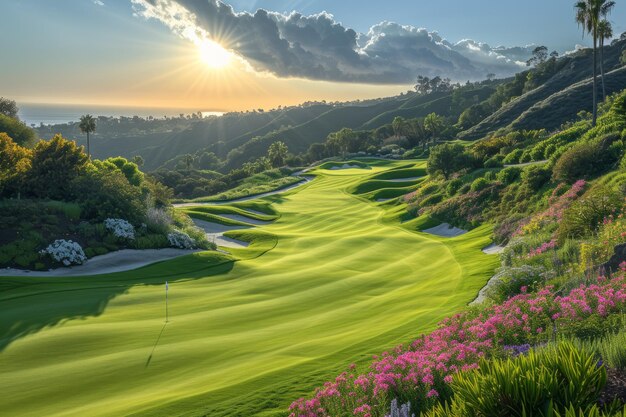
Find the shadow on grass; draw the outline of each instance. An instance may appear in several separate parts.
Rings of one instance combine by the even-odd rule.
[[[234,258],[215,252],[202,252],[147,266],[136,270],[113,274],[85,277],[36,277],[0,278],[0,353],[15,340],[37,332],[45,328],[54,326],[69,320],[82,319],[101,315],[111,300],[118,296],[127,293],[133,286],[164,285],[166,280],[171,283],[212,277],[217,280],[228,279],[228,273],[233,269]]]

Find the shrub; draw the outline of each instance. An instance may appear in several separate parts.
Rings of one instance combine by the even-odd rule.
[[[135,240],[135,231],[134,226],[127,221],[123,219],[119,219],[107,218],[104,222],[106,228],[113,233],[114,236],[118,238],[130,240]]]
[[[536,290],[545,283],[544,275],[546,271],[545,268],[527,265],[519,267],[502,267],[493,278],[493,284],[487,291],[487,297],[496,302],[502,302],[511,297],[522,293]]]
[[[523,153],[523,149],[515,149],[506,156],[503,161],[504,164],[518,164]]]
[[[0,133],[0,196],[10,196],[18,194],[24,189],[26,176],[31,167],[32,159],[32,151],[15,143],[11,138],[4,133]]]
[[[84,173],[88,162],[88,158],[82,147],[78,147],[74,141],[67,141],[61,135],[57,135],[49,141],[39,141],[33,151],[32,166],[28,173],[29,193],[35,197],[61,200],[66,201],[71,200],[71,191],[69,185]]]
[[[523,183],[527,185],[530,190],[537,191],[543,187],[550,179],[551,175],[551,171],[548,169],[540,165],[532,165],[527,167],[523,170],[521,175]]]
[[[133,242],[133,247],[137,249],[144,249],[165,248],[171,246],[170,242],[166,235],[160,234],[147,234],[149,235],[139,237]]]
[[[463,410],[458,416],[494,416],[505,415],[513,417],[519,417],[531,415],[542,415],[548,405],[559,411],[572,407],[588,410],[594,406],[607,380],[606,369],[598,364],[597,360],[591,352],[577,349],[572,343],[564,342],[557,345],[530,352],[512,359],[481,361],[478,369],[458,374],[452,384],[454,395],[452,409]]]
[[[88,219],[103,220],[109,218],[124,218],[133,223],[139,224],[144,218],[146,209],[143,197],[140,189],[131,185],[120,171],[116,170],[99,169],[92,164],[87,171],[72,182],[71,187],[74,198],[80,203],[83,208],[82,216]]]
[[[196,245],[195,241],[188,235],[180,231],[175,231],[168,233],[167,238],[171,247],[182,249],[195,249]]]
[[[17,119],[0,113],[0,131],[5,133],[15,141],[18,145],[25,146],[31,146],[35,142],[36,138],[35,131],[26,126],[26,125]]]
[[[45,256],[49,256],[57,262],[61,263],[66,266],[83,264],[87,259],[87,258],[81,246],[76,241],[60,239],[55,241],[46,248],[41,251],[40,254]]]
[[[581,347],[588,350],[596,353],[603,361],[606,366],[624,371],[626,370],[626,332],[622,332],[611,334],[602,338],[579,342]]]
[[[502,161],[502,159],[497,156],[494,156],[485,161],[484,166],[486,168],[499,168],[503,166]]]
[[[452,196],[456,194],[458,190],[462,187],[463,183],[463,181],[462,180],[457,178],[449,181],[446,187],[446,192],[448,196]]]
[[[489,186],[489,181],[485,178],[482,177],[475,179],[472,183],[470,188],[471,192],[477,192],[481,191]]]
[[[562,220],[559,225],[558,232],[558,237],[561,242],[567,238],[577,238],[586,236],[598,229],[605,218],[607,218],[621,208],[622,202],[621,194],[609,188],[602,186],[598,186],[593,188],[580,198],[564,211]]]
[[[619,158],[621,154],[621,147],[612,144],[619,139],[619,135],[614,134],[610,134],[591,142],[580,143],[565,151],[556,162],[554,168],[554,177],[559,180],[567,181],[571,182],[580,178],[589,178],[608,170]]]
[[[508,167],[498,172],[496,179],[506,185],[508,185],[514,182],[519,179],[521,175],[522,169],[518,167]]]
[[[415,417],[415,414],[411,413],[411,405],[410,401],[404,404],[398,405],[398,401],[399,400],[395,399],[391,401],[390,413],[384,417]]]
[[[147,210],[145,222],[149,231],[163,234],[167,233],[170,229],[172,225],[172,219],[166,210],[162,208],[156,208],[152,207]]]

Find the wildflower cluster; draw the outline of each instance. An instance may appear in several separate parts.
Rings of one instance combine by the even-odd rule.
[[[548,250],[556,248],[557,244],[557,243],[556,239],[552,239],[551,241],[543,243],[542,245],[536,248],[530,250],[529,254],[527,256],[528,258],[532,258],[536,256],[540,255],[548,251]]]
[[[623,273],[610,281],[601,280],[596,284],[576,288],[566,295],[558,295],[553,287],[548,286],[535,293],[524,293],[479,311],[468,311],[444,320],[435,331],[421,337],[405,348],[400,346],[376,359],[366,374],[344,373],[316,391],[313,398],[296,400],[290,407],[291,417],[333,417],[347,415],[366,417],[386,414],[389,409],[388,398],[410,398],[413,403],[413,411],[423,411],[432,407],[438,398],[445,399],[451,395],[449,385],[454,374],[460,371],[477,368],[480,358],[523,353],[531,345],[545,342],[554,336],[554,331],[563,330],[593,316],[603,318],[622,311],[626,306],[626,283]]]
[[[107,218],[104,222],[106,228],[113,233],[115,237],[131,240],[135,240],[135,230],[132,224],[125,220],[119,219]]]
[[[40,251],[39,253],[44,256],[50,256],[57,262],[61,263],[66,266],[83,264],[87,259],[87,258],[81,246],[76,241],[60,239],[55,241],[46,248]]]
[[[572,203],[582,195],[586,188],[587,184],[585,180],[578,180],[564,194],[559,194],[566,186],[562,183],[554,190],[548,201],[548,208],[544,211],[533,217],[528,221],[524,223],[514,232],[513,236],[518,236],[530,234],[538,231],[547,225],[554,225],[561,220],[566,209],[570,207]]]

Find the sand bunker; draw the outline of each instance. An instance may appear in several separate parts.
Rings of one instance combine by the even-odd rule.
[[[445,237],[454,237],[462,235],[468,232],[467,231],[459,228],[454,227],[447,223],[443,223],[438,226],[431,228],[423,230],[422,232],[427,233],[438,236]]]
[[[362,167],[361,166],[355,165],[344,164],[340,166],[334,166],[330,168],[330,170],[334,170],[351,169],[362,169]]]
[[[504,250],[506,248],[500,245],[492,244],[482,249],[482,252],[489,255],[498,254],[502,253]]]
[[[126,271],[136,269],[157,262],[167,260],[201,251],[202,250],[186,250],[180,249],[169,248],[165,249],[153,249],[139,250],[125,249],[94,257],[86,261],[84,264],[71,267],[64,267],[46,271],[28,271],[8,268],[6,269],[0,269],[0,276],[41,276],[41,277],[97,275]]]

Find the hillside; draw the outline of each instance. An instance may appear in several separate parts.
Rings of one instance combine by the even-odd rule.
[[[569,56],[562,57],[559,61],[559,70],[544,83],[532,90],[510,101],[475,126],[460,134],[459,138],[466,140],[480,139],[489,133],[504,128],[521,129],[544,128],[550,130],[556,129],[565,122],[573,120],[579,111],[591,111],[591,100],[592,50],[586,49]],[[620,91],[626,83],[623,67],[620,71],[620,57],[626,46],[626,39],[613,43],[613,45],[604,47],[607,95]]]

